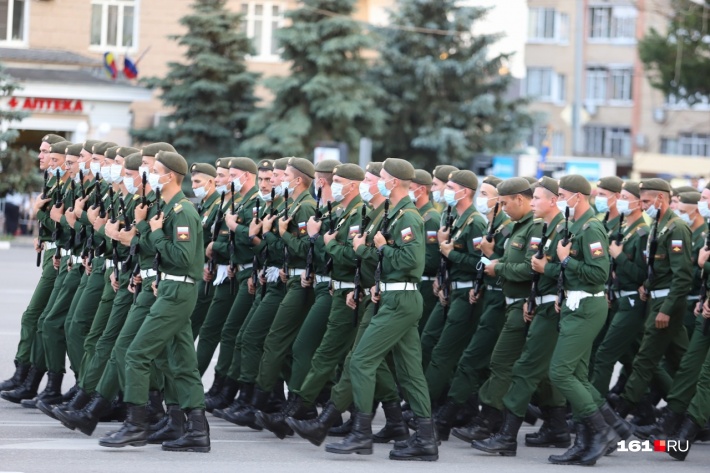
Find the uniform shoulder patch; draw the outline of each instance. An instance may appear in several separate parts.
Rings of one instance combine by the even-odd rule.
[[[503,237],[507,237],[510,235],[511,231],[510,227],[509,226],[505,226],[501,231],[500,233]]]
[[[683,246],[683,241],[681,240],[671,240],[671,253],[674,254],[679,254],[682,252]]]
[[[437,243],[437,231],[433,230],[435,231],[427,231],[426,234],[427,239],[427,243],[432,244]]]
[[[583,225],[582,230],[587,230],[589,228],[590,224],[590,222],[588,222]]]
[[[636,233],[641,237],[646,236],[648,233],[648,227],[644,226],[640,226],[637,230]]]
[[[176,228],[177,234],[177,240],[180,242],[187,242],[191,240],[190,230],[189,226],[179,226]]]
[[[174,213],[177,214],[181,212],[182,212],[183,208],[182,204],[180,203],[175,203],[173,209]]]
[[[670,232],[674,230],[676,226],[676,222],[672,222],[668,225],[667,230],[669,232]]]
[[[591,254],[593,259],[600,258],[598,257],[603,257],[605,252],[602,243],[599,241],[592,243],[589,244]]]
[[[298,234],[301,235],[301,236],[306,234],[307,232],[307,222],[303,221],[305,222],[299,222],[298,225]]]
[[[415,240],[415,236],[411,228],[412,227],[407,227],[400,231],[402,232],[401,233],[402,241],[406,243],[410,242]]]
[[[473,238],[472,241],[473,246],[474,250],[479,250],[481,249],[481,245],[483,238],[482,236],[478,236],[480,237]]]
[[[541,243],[541,238],[539,237],[531,237],[529,245],[529,249],[537,251],[539,247],[540,241]]]
[[[356,237],[360,232],[360,226],[359,224],[357,225],[353,225],[349,227],[348,236],[349,239],[352,239]]]
[[[141,196],[137,194],[134,194],[133,199],[134,200],[138,200]]]

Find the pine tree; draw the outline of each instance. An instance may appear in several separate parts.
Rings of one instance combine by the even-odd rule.
[[[378,104],[382,97],[382,91],[375,85],[366,81],[365,76],[368,66],[361,52],[374,46],[372,40],[350,16],[356,0],[302,0],[300,8],[288,11],[285,15],[291,22],[290,26],[280,29],[277,34],[283,60],[290,61],[290,76],[269,78],[265,82],[275,98],[268,108],[255,114],[250,121],[246,132],[248,139],[243,143],[242,152],[251,157],[309,156],[319,141],[345,142],[351,150],[359,148],[360,137],[376,137],[380,131],[385,117]]]
[[[378,29],[380,58],[372,71],[372,80],[384,87],[388,96],[383,104],[390,117],[383,140],[375,148],[381,156],[403,157],[428,170],[441,162],[468,168],[475,153],[509,151],[517,147],[532,125],[532,119],[524,110],[525,101],[505,98],[512,79],[509,74],[500,72],[510,55],[503,54],[488,58],[488,49],[499,38],[495,35],[474,35],[475,23],[485,21],[486,9],[458,6],[456,0],[398,0],[393,8],[389,26]]]
[[[142,82],[150,89],[160,89],[160,99],[173,111],[155,128],[131,131],[132,136],[139,142],[168,141],[191,162],[212,161],[221,156],[235,155],[249,116],[254,112],[257,99],[254,94],[254,87],[259,75],[246,70],[245,56],[253,53],[251,41],[241,29],[242,15],[225,9],[225,0],[197,0],[192,6],[194,11],[179,21],[187,28],[186,34],[170,37],[185,49],[185,62],[169,62],[169,71],[165,78],[148,78]]]

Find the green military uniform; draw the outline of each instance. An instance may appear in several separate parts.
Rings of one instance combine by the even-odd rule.
[[[692,249],[692,263],[693,267],[692,282],[692,287],[687,297],[687,308],[684,317],[684,325],[688,334],[690,340],[694,333],[696,323],[695,308],[699,299],[701,280],[701,271],[697,264],[698,257],[700,249],[705,247],[708,230],[708,224],[703,222],[699,227],[693,230],[691,235]],[[681,194],[681,202],[683,202],[683,197]]]
[[[422,333],[430,316],[437,302],[437,298],[433,291],[433,284],[439,267],[440,257],[437,233],[439,229],[441,219],[441,215],[429,200],[428,202],[418,209],[418,210],[425,224],[426,240],[426,251],[425,268],[420,285],[420,291],[424,301],[423,305],[422,316],[419,323],[419,332]]]
[[[216,192],[213,192],[198,205],[197,211],[200,215],[202,224],[205,248],[211,243],[212,235],[211,229],[214,224],[218,209],[220,194]],[[202,277],[197,285],[198,291],[198,299],[195,308],[191,317],[191,326],[193,334],[193,338],[196,339],[209,309],[215,291],[205,292],[205,285],[208,284]],[[205,255],[205,269],[208,262]]]

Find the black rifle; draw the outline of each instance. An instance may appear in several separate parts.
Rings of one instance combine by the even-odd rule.
[[[225,192],[222,192],[220,199],[220,203],[218,209],[214,225],[214,229],[211,240],[214,246],[219,234],[220,228],[223,222],[223,215],[224,217],[223,207],[226,194]],[[208,263],[207,270],[210,275],[214,276],[216,272],[217,262],[217,257],[213,247],[212,255]],[[208,295],[210,290],[209,285],[211,284],[207,283],[204,289],[204,294]]]
[[[58,242],[59,238],[61,234],[61,225],[56,222],[55,229],[52,234],[52,238],[56,245],[54,257],[53,258],[57,261],[61,261],[61,248]],[[57,182],[54,197],[54,207],[58,208],[62,206],[62,195],[61,188],[60,173],[57,169],[55,176]]]
[[[273,216],[277,214],[277,210],[275,208],[275,204],[274,202],[276,198],[275,191],[276,190],[272,188],[271,193],[271,199],[270,206],[269,215]]]
[[[159,270],[161,262],[161,256],[160,251],[156,250],[153,262],[153,269],[156,273],[156,277],[155,282],[157,289],[161,279],[161,275]],[[160,189],[155,189],[157,211],[156,214],[158,217],[161,213],[161,193]]]
[[[610,255],[610,270],[609,277],[607,283],[607,288],[608,298],[610,302],[617,299],[616,291],[617,281],[614,276],[617,266],[615,259]],[[621,245],[623,238],[623,233],[622,228],[624,220],[624,214],[620,214],[619,227],[618,231],[614,239],[617,245]]]
[[[707,299],[707,293],[708,273],[703,270],[701,272],[701,285],[699,295],[699,301],[700,305],[701,315],[702,317],[702,309]],[[706,318],[703,322],[702,332],[705,337],[710,333],[710,319]],[[705,251],[710,251],[710,230],[706,236],[705,247]]]
[[[446,303],[443,308],[443,314],[445,320],[448,315],[450,296],[450,286],[449,275],[450,261],[441,253],[439,270],[437,276],[439,283],[439,290],[443,292],[443,296]],[[455,218],[451,213],[452,209],[449,205],[445,214],[444,231],[449,231],[449,238],[446,243],[451,243],[453,231],[453,223]]]
[[[228,246],[228,250],[230,255],[230,269],[233,275],[230,279],[230,295],[234,295],[236,292],[236,274],[237,266],[234,262],[236,255],[235,232],[231,230],[229,232]],[[234,184],[232,181],[231,185],[231,189],[232,197],[230,206],[231,214],[234,215],[236,214],[235,207],[235,198],[234,200],[235,193]]]
[[[141,270],[140,267],[140,263],[136,261],[136,263],[131,274],[131,280],[129,286],[134,288],[133,302],[135,303],[137,299],[138,295],[142,290],[142,284],[134,284],[134,278],[140,275]]]
[[[651,236],[648,241],[647,262],[647,277],[643,284],[643,289],[646,301],[642,301],[644,309],[642,310],[642,314],[646,315],[646,308],[648,305],[648,300],[650,297],[650,288],[655,279],[655,256],[657,252],[658,244],[658,228],[660,220],[660,210],[658,210],[655,217]]]
[[[532,271],[532,277],[531,292],[527,302],[527,315],[532,315],[536,312],[537,304],[536,298],[539,296],[539,289],[538,287],[541,274],[535,271]],[[548,223],[543,223],[541,240],[538,244],[537,252],[534,256],[535,259],[542,260],[545,256],[543,251],[548,239],[547,233],[548,229]],[[525,335],[527,335],[531,322],[527,321],[525,323]]]
[[[383,253],[382,249],[377,249],[378,261],[374,275],[375,279],[375,295],[380,297],[381,293],[380,287],[383,268]],[[389,240],[390,233],[389,230],[390,219],[389,214],[390,200],[386,199],[384,203],[384,212],[380,232],[385,238],[385,240]],[[378,312],[380,305],[379,299],[375,306],[374,312],[375,316]]]
[[[86,225],[82,225],[80,231],[76,236],[76,240],[75,242],[77,246],[81,245],[82,243],[86,241],[87,233]],[[84,178],[83,171],[79,170],[79,177],[80,195],[82,199],[86,198],[86,193],[83,182]],[[81,256],[83,260],[85,250],[82,249]]]
[[[258,282],[259,259],[255,253],[252,262],[252,271],[251,276],[252,284],[254,288],[254,296],[256,299],[256,290]],[[258,225],[260,218],[260,200],[258,197],[256,200],[256,211],[254,219]]]
[[[289,262],[290,256],[288,246],[284,243],[283,250],[283,266],[282,268],[287,278],[289,273]],[[288,219],[289,206],[288,201],[288,187],[284,191],[285,206],[284,211],[284,220]]]
[[[476,279],[474,283],[474,294],[477,299],[480,295],[484,286],[485,276],[485,266],[479,262],[479,266],[477,269],[477,275]],[[493,214],[491,218],[489,223],[489,227],[487,233],[485,237],[486,241],[491,242],[493,241],[495,235],[494,230],[494,222],[498,212],[499,208],[499,204],[497,201],[493,210]]]
[[[353,294],[355,306],[353,317],[353,326],[357,328],[361,293],[362,289],[361,284],[361,265],[362,261],[360,257],[355,258],[356,265],[354,279],[354,289]],[[370,216],[366,214],[366,206],[362,205],[362,216],[359,237],[363,236],[370,221]]]
[[[113,273],[114,278],[118,281],[119,277],[119,263],[118,244],[118,240],[111,239],[112,247],[112,251]],[[117,221],[114,202],[115,202],[115,196],[114,192],[113,187],[109,187],[108,191],[109,199],[109,204],[110,222],[114,225]]]
[[[320,205],[322,196],[322,187],[318,189],[316,197],[315,215],[314,217],[315,221],[319,221],[322,217],[322,213],[320,209]]]
[[[560,268],[560,272],[558,277],[557,292],[557,304],[561,312],[562,307],[565,297],[565,267],[561,265]],[[569,207],[566,207],[565,212],[565,220],[563,234],[563,238],[561,242],[563,246],[567,246],[570,242],[569,222],[569,218],[570,214]]]
[[[119,202],[121,214],[123,215],[124,221],[124,227],[125,231],[130,231],[132,227],[131,223],[127,214],[126,209],[125,202],[122,196],[119,196]],[[123,264],[122,272],[124,273],[128,270],[125,268],[131,268],[132,266],[133,258],[134,254],[130,254],[130,251],[126,260]]]
[[[65,245],[65,250],[71,253],[76,240],[76,231],[73,225],[70,228],[70,236]],[[73,199],[75,194],[76,188],[75,181],[71,177],[70,183],[71,199]],[[70,258],[68,262],[68,267],[72,267],[72,259]],[[68,212],[73,212],[73,208],[65,209],[65,215],[67,211]]]
[[[133,279],[140,275],[141,270],[140,265],[140,261],[138,258],[136,263],[131,274],[131,278],[129,286],[134,288],[134,296],[133,300],[135,304],[138,295],[142,289],[142,284],[134,284]],[[141,179],[142,183],[141,194],[142,192],[141,205],[143,206],[147,206],[147,201],[145,193],[145,190],[147,186],[147,173],[144,172]],[[133,244],[130,249],[129,254],[134,256],[138,253],[139,249],[137,245]],[[128,270],[129,266],[124,265],[124,271]]]
[[[41,266],[42,258],[42,244],[41,239],[44,234],[44,229],[42,225],[38,223],[38,242],[40,246],[40,250],[37,254],[36,262],[36,266],[39,267]],[[45,170],[43,180],[43,192],[41,198],[46,199],[49,192],[48,184],[49,176],[49,172]]]

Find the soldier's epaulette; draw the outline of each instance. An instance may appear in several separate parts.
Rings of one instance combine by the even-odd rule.
[[[511,231],[509,226],[507,225],[501,230],[500,234],[504,237],[508,237],[510,235]]]
[[[590,223],[589,221],[583,225],[582,229],[583,231],[588,229],[589,225],[590,227]]]
[[[134,201],[139,199],[141,196],[137,194],[135,194],[134,193],[133,198]]]
[[[676,225],[676,221],[675,223],[674,221],[670,223],[667,228],[667,232],[669,232],[673,231]]]
[[[345,209],[341,207],[343,206],[339,207],[334,211],[336,215],[337,218],[340,218],[343,214],[345,210]]]
[[[564,223],[559,223],[556,229],[557,234],[558,233],[562,231],[563,231],[564,227]]]
[[[636,233],[641,237],[646,236],[648,233],[648,227],[644,225],[637,227]]]
[[[435,211],[435,209],[433,208],[428,209],[422,217],[425,223],[426,222],[430,220],[432,215]]]

